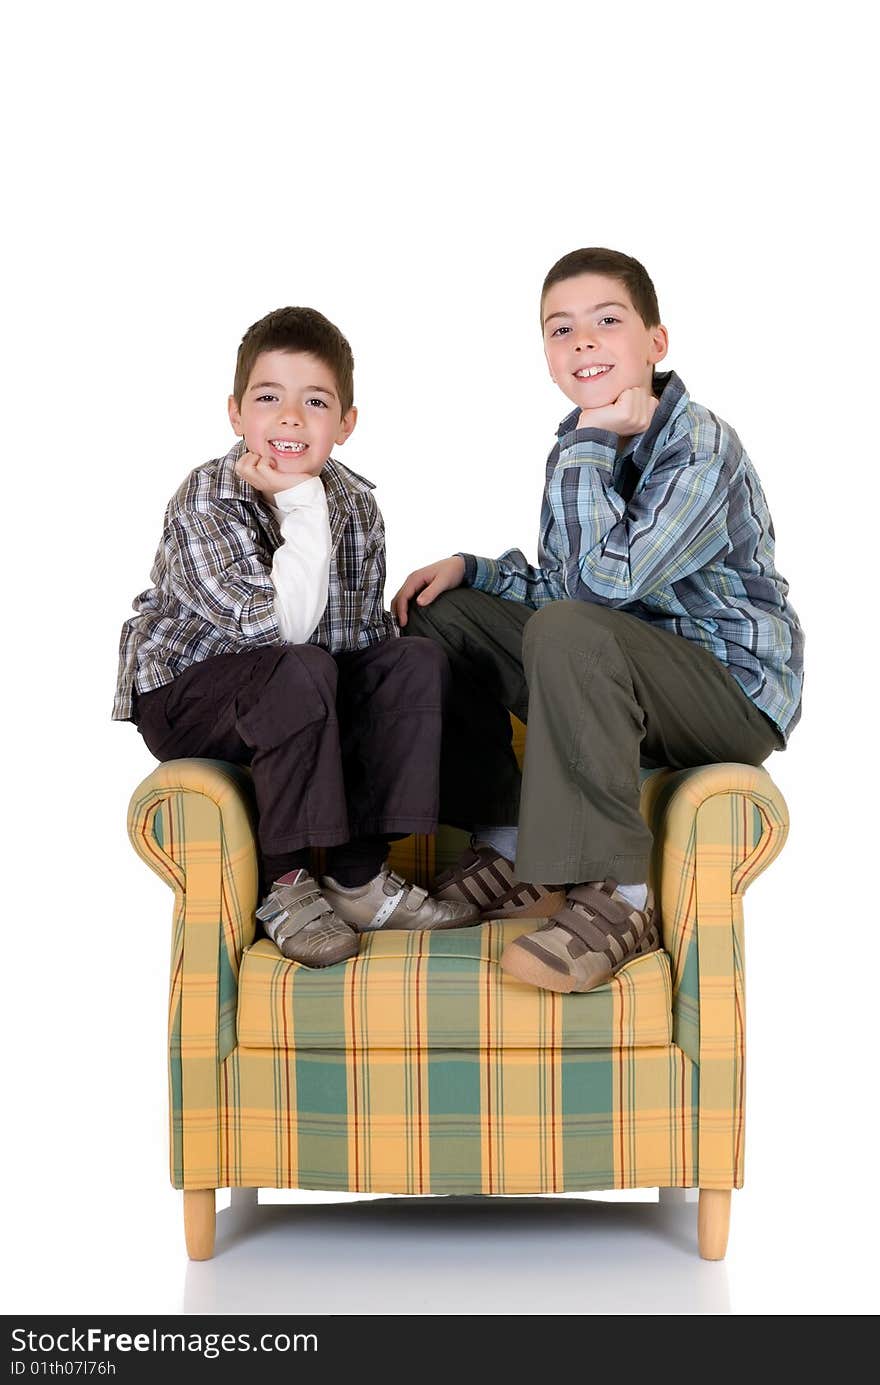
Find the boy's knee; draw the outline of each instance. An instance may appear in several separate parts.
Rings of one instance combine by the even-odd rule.
[[[615,642],[619,623],[619,612],[604,606],[579,600],[558,600],[550,603],[536,611],[525,626],[523,640],[524,660],[534,655],[535,646],[540,644],[559,647],[564,651],[576,650],[583,652]]]
[[[241,735],[250,744],[263,747],[278,745],[307,726],[326,721],[335,711],[338,669],[331,655],[316,646],[302,645],[277,651],[277,657],[267,660],[262,670],[239,695],[237,701],[238,722]]]
[[[444,690],[449,680],[449,664],[446,654],[439,644],[429,638],[413,635],[405,641],[398,641],[400,665],[415,685],[427,692]]]
[[[447,663],[446,657],[440,646],[428,638],[417,636],[411,636],[406,642],[400,641],[399,656],[413,666],[436,667],[441,667]]]
[[[284,651],[281,661],[281,674],[283,682],[300,685],[305,676],[318,688],[329,693],[331,702],[335,700],[338,677],[338,667],[332,655],[319,646],[304,644],[288,648]]]
[[[431,639],[415,636],[407,639],[396,639],[387,641],[374,648],[369,664],[363,672],[362,693],[388,706],[401,707],[439,703],[445,691],[449,676],[448,660],[441,646]]]
[[[461,613],[469,611],[474,606],[474,597],[482,595],[470,588],[460,587],[443,592],[427,606],[418,606],[414,599],[409,603],[407,615],[407,625],[403,627],[401,633],[407,636],[430,636],[433,631],[442,629],[456,622]]]

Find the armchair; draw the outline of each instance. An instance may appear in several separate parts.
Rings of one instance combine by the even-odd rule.
[[[565,996],[531,988],[501,973],[497,962],[508,939],[535,926],[522,918],[438,933],[365,934],[357,958],[319,972],[289,961],[254,930],[258,879],[249,774],[235,766],[211,760],[177,760],[158,766],[135,791],[129,807],[129,834],[137,852],[174,890],[168,1034],[171,1180],[183,1193],[187,1249],[192,1259],[211,1258],[214,1240],[215,1188],[272,1187],[411,1194],[532,1194],[648,1187],[699,1188],[698,1245],[704,1259],[724,1258],[732,1190],[743,1184],[745,1097],[745,1003],[742,898],[747,887],[779,853],[787,835],[787,806],[766,770],[733,763],[651,773],[642,784],[642,811],[654,834],[653,876],[664,950],[635,960],[596,991]],[[443,828],[435,838],[413,837],[393,845],[393,867],[424,885],[456,855],[464,836]],[[515,744],[521,754],[525,728],[515,722]]]

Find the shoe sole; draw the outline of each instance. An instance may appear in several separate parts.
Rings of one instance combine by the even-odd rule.
[[[301,957],[291,956],[279,950],[281,956],[286,960],[294,962],[311,970],[317,970],[338,965],[349,960],[358,955],[359,947],[353,951],[347,952],[336,958],[326,961],[305,960]]]
[[[563,994],[586,993],[605,984],[628,964],[661,949],[656,948],[624,958],[621,962],[580,985],[576,976],[553,967],[514,940],[505,947],[500,960],[500,966],[505,973],[533,986]]]
[[[565,994],[576,992],[584,993],[606,983],[614,973],[610,970],[593,978],[586,984],[579,984],[576,976],[554,968],[515,941],[505,947],[500,960],[500,966],[506,974],[535,987]]]
[[[481,920],[479,913],[475,913],[472,918],[454,919],[426,926],[417,925],[410,927],[402,925],[395,926],[393,920],[379,929],[366,929],[360,930],[365,933],[376,932],[390,932],[394,931],[411,932],[427,931],[431,932],[444,931],[459,928],[472,927],[480,924]],[[351,927],[356,928],[356,924],[350,924]]]

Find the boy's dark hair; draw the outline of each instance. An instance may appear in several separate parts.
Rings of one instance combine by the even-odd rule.
[[[598,274],[617,279],[626,287],[632,304],[647,328],[659,325],[661,320],[657,298],[653,283],[643,265],[632,257],[606,248],[594,247],[572,251],[556,262],[545,277],[541,293],[541,325],[543,331],[543,305],[547,290],[558,282],[586,273]]]
[[[247,329],[240,344],[237,357],[233,391],[236,402],[239,408],[255,362],[260,353],[272,351],[302,352],[314,356],[332,370],[337,386],[342,414],[346,414],[353,405],[353,356],[350,345],[339,329],[318,311],[307,307],[285,307],[273,311]]]

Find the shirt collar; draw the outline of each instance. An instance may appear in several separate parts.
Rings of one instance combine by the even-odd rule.
[[[618,461],[628,456],[640,471],[644,470],[658,438],[687,399],[687,393],[683,382],[675,371],[654,372],[653,391],[658,400],[658,405],[648,428],[642,433],[627,439]],[[580,409],[576,408],[560,422],[558,433],[559,438],[577,428]]]

